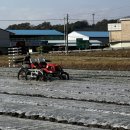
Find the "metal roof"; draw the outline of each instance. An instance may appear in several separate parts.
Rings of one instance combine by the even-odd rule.
[[[76,32],[86,36],[93,37],[109,37],[109,32],[105,31],[76,31]]]
[[[64,35],[64,34],[58,31],[54,30],[6,30],[13,33],[15,33],[15,35]]]
[[[2,31],[12,34],[14,33],[7,31],[9,30],[5,30],[0,28],[0,31]]]

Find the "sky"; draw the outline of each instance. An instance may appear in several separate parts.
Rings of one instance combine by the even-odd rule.
[[[93,15],[91,14],[94,14],[94,21],[95,23],[104,19],[116,19],[121,18],[126,16],[130,16],[130,0],[0,0],[0,28],[4,29],[8,27],[9,25],[23,23],[28,22],[32,24],[32,25],[36,25],[46,21],[46,22],[50,22],[52,24],[64,24],[64,19],[68,13],[69,16],[69,22],[74,22],[80,20],[87,20],[91,25],[93,20]]]

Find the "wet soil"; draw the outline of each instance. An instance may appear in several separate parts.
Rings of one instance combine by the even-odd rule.
[[[18,68],[0,68],[0,129],[5,130],[5,129],[14,130],[20,129],[25,130],[25,129],[32,130],[48,129],[46,130],[60,129],[64,130],[65,129],[71,130],[75,129],[82,130],[100,130],[105,129],[126,130],[130,129],[130,71],[108,71],[76,70],[66,70],[70,75],[70,80],[64,80],[54,79],[50,82],[48,81],[46,82],[31,80],[26,81],[18,80],[17,77]]]

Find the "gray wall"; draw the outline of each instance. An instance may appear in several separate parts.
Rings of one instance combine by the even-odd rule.
[[[10,33],[4,30],[0,29],[0,47],[9,47],[10,45]]]
[[[8,47],[10,47],[10,33],[9,32],[2,29],[0,29],[0,54],[7,54],[8,52]]]

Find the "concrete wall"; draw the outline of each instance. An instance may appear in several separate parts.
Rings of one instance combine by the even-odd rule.
[[[110,33],[109,40],[110,42],[114,42],[121,41],[122,37],[121,39],[121,31],[113,31],[111,32]]]
[[[122,41],[130,41],[130,21],[121,21],[122,30],[121,34],[122,38]]]
[[[123,19],[125,20],[121,20],[121,30],[116,30],[116,28],[114,32],[114,30],[110,30],[109,37],[109,41],[111,45],[109,45],[113,48],[117,48],[115,47],[119,48],[118,47],[122,48],[126,48],[130,47],[130,19]]]
[[[115,48],[130,48],[130,42],[125,42],[127,43],[123,42],[125,43],[121,42],[123,43],[120,42],[118,43],[112,43],[111,42],[110,47]]]

